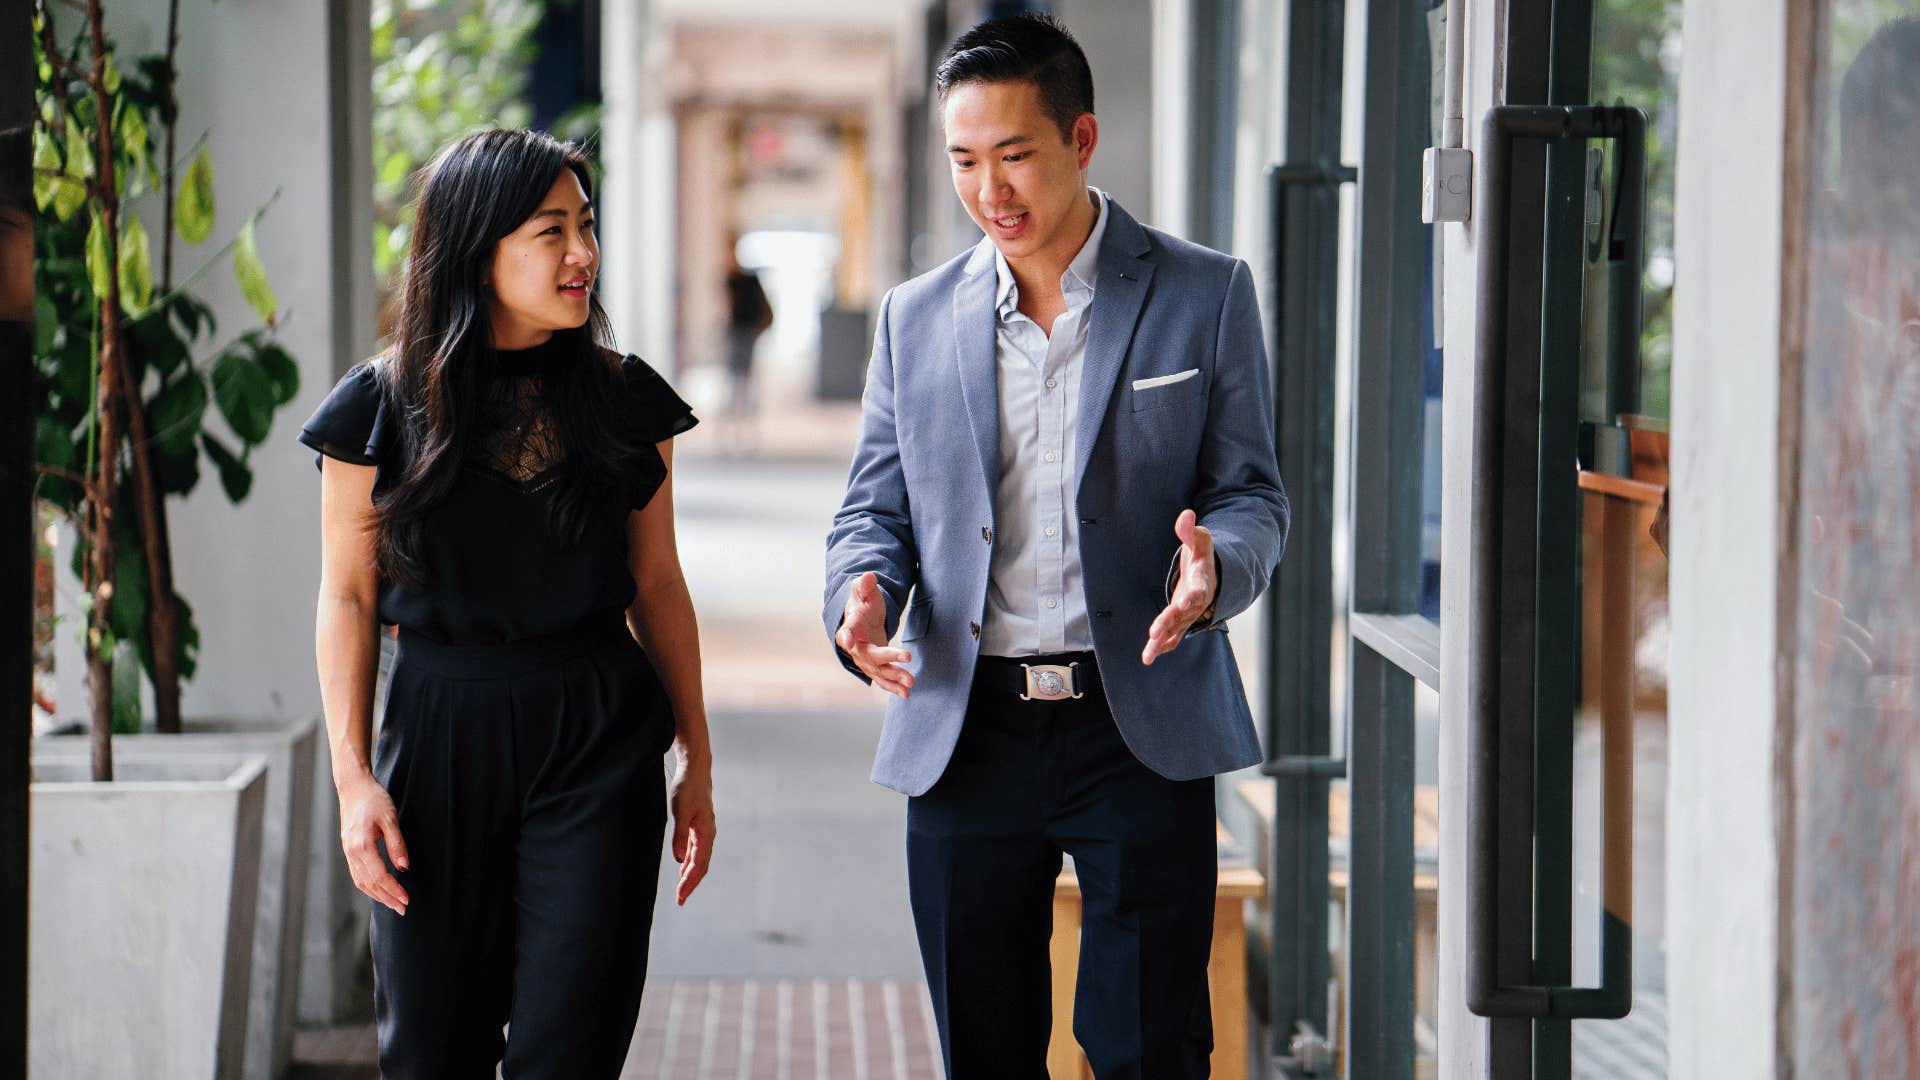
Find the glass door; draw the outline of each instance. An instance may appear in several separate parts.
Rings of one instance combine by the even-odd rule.
[[[1473,577],[1469,654],[1468,774],[1467,995],[1471,1009],[1489,1018],[1493,1077],[1662,1077],[1666,1074],[1663,937],[1667,413],[1674,94],[1679,57],[1678,0],[1558,0],[1508,9],[1504,102],[1486,114],[1479,143],[1478,312],[1475,334]]]
[[[1439,444],[1440,344],[1438,232],[1420,219],[1421,154],[1436,139],[1443,0],[1370,0],[1287,5],[1284,158],[1269,174],[1279,463],[1294,495],[1294,534],[1269,607],[1268,740],[1273,807],[1267,1016],[1274,1064],[1281,1075],[1396,1079],[1437,1075],[1437,829]]]

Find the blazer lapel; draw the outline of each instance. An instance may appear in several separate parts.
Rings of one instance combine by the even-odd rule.
[[[995,302],[996,282],[991,251],[984,238],[966,267],[967,273],[953,293],[952,308],[953,332],[963,403],[973,434],[985,484],[989,507],[995,498],[999,476],[999,444]]]
[[[1082,372],[1076,438],[1075,484],[1083,477],[1147,296],[1155,265],[1146,258],[1153,245],[1143,228],[1114,201],[1108,201],[1109,218],[1098,258],[1099,271],[1089,315],[1089,338]]]

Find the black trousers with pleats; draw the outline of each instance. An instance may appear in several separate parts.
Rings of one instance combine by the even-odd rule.
[[[666,810],[663,756],[673,737],[672,713],[654,669],[622,624],[612,623],[557,636],[496,646],[448,646],[402,630],[374,770],[396,804],[411,869],[397,875],[411,899],[404,917],[374,903],[371,932],[381,1072],[389,1080],[487,1080],[499,1065],[510,1080],[617,1078],[631,1040],[641,1000]]]
[[[1207,982],[1217,869],[1212,779],[1172,781],[1151,772],[1126,747],[1103,696],[1095,691],[1078,700],[1026,701],[976,681],[953,757],[938,783],[908,804],[909,895],[949,1080],[1044,1080],[1051,1025],[1050,939],[1054,885],[1065,852],[1073,857],[1082,893],[1082,926],[1072,1030],[1099,1080],[1184,1080],[1208,1076],[1212,1034]]]

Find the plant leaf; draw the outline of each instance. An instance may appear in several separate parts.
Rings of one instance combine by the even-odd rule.
[[[138,734],[142,726],[141,696],[142,670],[139,653],[133,642],[122,639],[114,644],[110,662],[112,690],[111,729],[114,734]]]
[[[298,365],[286,350],[275,344],[267,344],[259,349],[255,356],[256,361],[271,380],[275,389],[274,401],[276,406],[288,404],[298,393],[300,382]]]
[[[41,292],[35,294],[34,341],[34,352],[37,359],[49,356],[53,350],[54,338],[59,326],[58,312],[51,299]]]
[[[76,116],[70,113],[66,128],[66,154],[65,171],[68,177],[84,182],[95,173],[94,161],[87,139]]]
[[[219,440],[210,434],[203,432],[201,439],[203,447],[218,469],[222,486],[231,502],[237,504],[245,500],[250,490],[252,475],[250,469]]]
[[[155,396],[149,408],[151,434],[162,449],[171,453],[192,453],[203,425],[203,417],[210,400],[205,383],[198,371],[188,366],[179,377],[169,380]]]
[[[203,145],[180,180],[180,187],[176,198],[175,221],[177,233],[189,244],[203,243],[211,233],[215,222],[214,169],[209,150]]]
[[[236,280],[243,295],[264,323],[273,326],[277,310],[277,301],[266,276],[265,268],[259,257],[255,236],[255,219],[250,218],[241,230],[234,247],[232,261]]]
[[[89,282],[96,298],[103,300],[110,294],[110,288],[115,271],[109,251],[108,233],[97,213],[92,219],[86,241],[86,260]]]
[[[117,133],[120,144],[126,149],[129,159],[129,166],[123,179],[130,195],[140,194],[142,178],[151,170],[148,160],[148,144],[149,134],[143,109],[133,102],[123,99]]]
[[[196,670],[201,641],[199,629],[193,618],[192,610],[186,598],[176,593],[175,598],[177,609],[177,635],[180,652],[178,669],[180,678],[184,681],[192,678]]]
[[[239,352],[230,350],[216,359],[211,372],[215,400],[232,430],[245,444],[256,445],[264,441],[270,428],[273,410],[276,406],[276,389],[273,380],[261,366]]]
[[[119,248],[118,271],[122,306],[130,312],[137,315],[146,309],[152,298],[151,258],[148,233],[137,216],[128,213]]]
[[[163,310],[151,309],[128,324],[128,332],[143,363],[164,378],[169,377],[190,358],[187,345],[176,332]]]
[[[53,199],[54,188],[57,178],[49,174],[61,170],[59,155],[50,132],[42,125],[34,125],[32,167],[34,171],[33,189],[36,208],[44,212]]]

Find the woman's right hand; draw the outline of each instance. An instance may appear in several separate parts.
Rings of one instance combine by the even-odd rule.
[[[382,840],[394,868],[404,872],[409,866],[406,848],[399,829],[396,808],[388,793],[370,773],[364,772],[337,787],[341,818],[341,841],[354,885],[366,895],[404,917],[409,900],[405,889],[389,869],[380,849]]]

